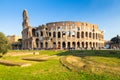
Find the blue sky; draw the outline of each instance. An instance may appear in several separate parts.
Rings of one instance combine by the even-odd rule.
[[[7,35],[21,35],[22,27],[22,13],[24,9],[27,9],[29,14],[30,19],[30,23],[32,26],[36,26],[50,22],[63,21],[74,21],[87,22],[91,23],[96,24],[100,27],[99,28],[105,31],[105,39],[108,40],[117,35],[120,35],[120,0],[0,0],[0,32],[2,32],[6,34]]]

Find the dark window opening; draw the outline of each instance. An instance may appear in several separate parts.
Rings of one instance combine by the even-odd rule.
[[[56,33],[54,31],[53,33],[53,37],[56,37]]]
[[[91,38],[91,31],[89,34],[89,38]]]
[[[86,37],[88,37],[88,33],[86,31]]]
[[[58,38],[60,38],[61,37],[61,33],[59,31],[58,33]]]
[[[63,48],[67,47],[66,46],[65,42],[63,42],[62,45]]]
[[[41,36],[43,36],[43,32],[41,30]]]
[[[66,33],[64,30],[62,33],[62,37],[65,37]]]
[[[35,29],[32,29],[32,33],[33,37],[37,36],[35,34]]]
[[[84,32],[81,33],[81,38],[84,38]]]
[[[49,36],[51,36],[51,32],[49,32]]]
[[[38,38],[39,36],[38,32],[37,34],[36,34]]]
[[[75,31],[72,31],[72,37],[75,37]]]
[[[80,38],[80,32],[77,32],[77,38]]]

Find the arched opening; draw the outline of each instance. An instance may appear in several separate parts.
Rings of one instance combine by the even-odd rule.
[[[75,31],[72,31],[72,37],[75,37]]]
[[[86,50],[88,47],[88,42],[86,42]]]
[[[71,36],[71,32],[69,30],[67,33],[68,38],[69,37]]]
[[[79,31],[80,29],[81,28],[77,27],[76,30]]]
[[[56,42],[53,42],[53,48],[56,48]]]
[[[96,32],[96,34],[96,40],[98,37]]]
[[[41,30],[40,35],[43,36],[43,32]]]
[[[68,42],[68,49],[70,49],[70,42]]]
[[[59,27],[57,27],[57,30],[60,31],[62,29]]]
[[[66,36],[66,32],[64,30],[62,33],[62,37],[65,37]]]
[[[60,49],[61,45],[59,41],[58,44],[58,49]]]
[[[85,33],[86,37],[88,37],[88,32]]]
[[[64,41],[62,44],[62,48],[65,48],[66,47],[66,43]]]
[[[77,32],[77,38],[80,38],[80,32]]]
[[[51,32],[49,32],[49,36],[51,37]]]
[[[39,37],[39,35],[40,34],[36,33],[36,36]]]
[[[41,41],[40,46],[41,44],[41,48],[43,48],[43,43]]]
[[[95,43],[93,43],[93,48],[95,48]]]
[[[48,48],[48,42],[45,42],[45,48]]]
[[[89,36],[90,39],[92,35],[90,31]]]
[[[92,47],[92,42],[89,43],[90,47],[91,49]]]
[[[75,48],[75,42],[72,42],[72,46],[74,50]]]
[[[93,39],[95,39],[95,33],[93,33]]]
[[[96,48],[98,48],[98,43],[96,41]]]
[[[36,39],[36,48],[40,47],[39,46],[39,39]]]
[[[84,32],[81,32],[81,38],[84,38]]]
[[[84,48],[84,42],[82,42],[82,48]]]
[[[53,37],[56,37],[56,32],[53,32]]]
[[[80,42],[77,42],[77,48],[80,48]]]
[[[36,36],[35,33],[35,29],[32,29],[32,36],[35,37]]]
[[[61,34],[62,33],[58,32],[58,38],[61,38]]]

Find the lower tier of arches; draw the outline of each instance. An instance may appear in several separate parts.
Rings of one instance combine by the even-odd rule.
[[[102,42],[64,42],[66,41],[60,42],[40,42],[34,43],[27,41],[25,43],[24,41],[23,49],[77,49],[75,50],[82,49],[99,49],[104,48],[104,43]]]

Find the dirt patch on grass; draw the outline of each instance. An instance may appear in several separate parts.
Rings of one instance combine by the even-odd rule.
[[[23,62],[15,62],[4,60],[0,60],[0,64],[1,64],[9,66],[20,66],[21,67],[30,66],[31,64]]]
[[[85,71],[92,73],[103,74],[101,73],[113,74],[120,75],[120,72],[119,74],[120,70],[120,66],[118,67],[114,67],[113,65],[113,67],[100,63],[95,62],[90,60],[85,59],[85,58],[73,56],[65,56],[61,58],[60,57],[60,62],[66,67],[71,70],[78,71],[84,70]]]
[[[83,68],[87,65],[86,64],[82,59],[83,58],[72,56],[64,56],[66,57],[62,57],[60,60],[61,63],[69,69],[72,70],[80,70],[78,69]]]
[[[56,55],[52,56],[48,56],[40,57],[28,57],[22,58],[23,60],[36,61],[46,61],[52,58],[56,57]]]
[[[20,56],[32,54],[35,55],[39,55],[39,52],[8,52],[8,53],[4,55],[6,56]]]

